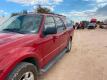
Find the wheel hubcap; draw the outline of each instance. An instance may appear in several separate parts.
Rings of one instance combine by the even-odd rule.
[[[19,80],[34,80],[34,74],[31,72],[26,72],[26,74],[25,72]]]

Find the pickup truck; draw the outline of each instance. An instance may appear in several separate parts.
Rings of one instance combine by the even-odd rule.
[[[61,15],[55,14],[36,14],[31,13],[27,14],[22,14],[14,16],[7,20],[5,23],[0,26],[0,80],[37,80],[38,76],[39,75],[43,74],[45,72],[57,62],[65,53],[70,51],[71,49],[72,42],[74,30],[72,24],[68,29],[67,25],[69,25],[70,26],[66,21],[66,17]]]

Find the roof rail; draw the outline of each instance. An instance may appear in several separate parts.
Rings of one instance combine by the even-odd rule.
[[[49,14],[61,16],[66,17],[66,16],[58,14],[52,13],[36,13],[30,12],[28,13],[35,14]]]
[[[50,13],[45,13],[47,14],[51,14],[60,16],[67,17],[65,16],[60,14]]]

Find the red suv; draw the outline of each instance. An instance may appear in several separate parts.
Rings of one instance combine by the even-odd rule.
[[[54,14],[26,14],[24,15],[19,15],[11,17],[10,19],[3,24],[2,25],[0,28],[0,80],[37,80],[37,75],[45,72],[62,57],[65,53],[65,52],[69,52],[71,50],[71,46],[73,34],[74,30],[72,24],[70,28],[69,28],[65,25],[69,24],[65,21],[66,17],[60,15]]]

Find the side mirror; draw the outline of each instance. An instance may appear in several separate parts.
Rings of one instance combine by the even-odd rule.
[[[52,34],[56,34],[57,32],[57,28],[55,27],[48,27],[43,31],[44,35]]]

